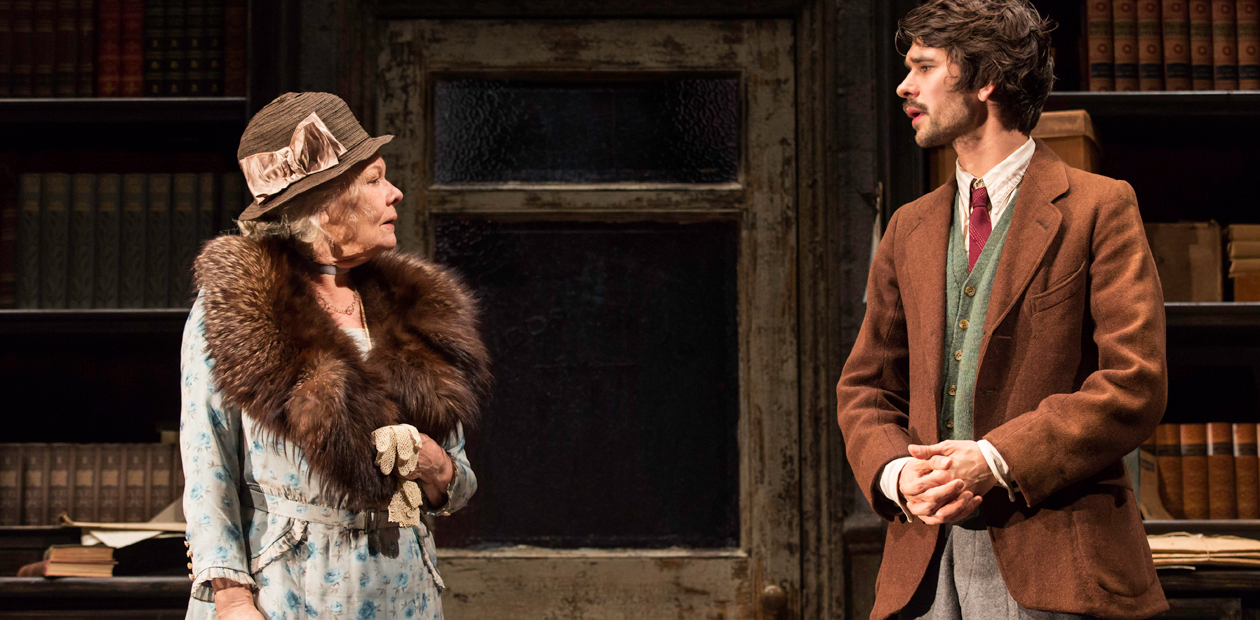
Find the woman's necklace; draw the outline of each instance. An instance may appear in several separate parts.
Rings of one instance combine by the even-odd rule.
[[[362,308],[357,291],[352,291],[354,295],[355,299],[343,310],[333,307],[325,297],[317,290],[317,297],[325,309],[329,312],[343,314],[347,316],[352,316],[356,307]]]

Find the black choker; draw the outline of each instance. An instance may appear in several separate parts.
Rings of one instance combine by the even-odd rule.
[[[349,272],[351,268],[338,267],[334,265],[328,265],[316,263],[316,268],[319,273],[327,275],[343,275]]]

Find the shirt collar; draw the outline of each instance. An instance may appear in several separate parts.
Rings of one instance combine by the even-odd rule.
[[[988,189],[991,207],[1004,206],[1022,179],[1032,158],[1035,148],[1035,141],[1029,138],[1026,142],[1005,159],[990,170],[981,178]],[[970,190],[972,182],[976,177],[966,171],[956,161],[956,175],[963,208],[970,209]]]

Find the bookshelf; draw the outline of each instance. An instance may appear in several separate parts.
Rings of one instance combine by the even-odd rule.
[[[220,122],[244,125],[247,117],[247,101],[245,97],[171,98],[94,98],[72,99],[59,98],[23,99],[0,99],[0,127],[33,123],[109,124],[162,122],[167,123],[195,123]]]

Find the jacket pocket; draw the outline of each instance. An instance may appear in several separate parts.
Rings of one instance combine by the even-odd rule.
[[[1099,588],[1112,594],[1125,597],[1138,597],[1147,592],[1154,584],[1156,577],[1150,558],[1150,551],[1137,509],[1134,494],[1121,486],[1099,485],[1072,504],[1071,515],[1076,537],[1077,551],[1082,560],[1081,572],[1093,575]]]
[[[1087,262],[1083,262],[1075,272],[1030,298],[1030,303],[1033,314],[1040,313],[1074,297],[1082,288],[1085,282],[1087,273]]]

